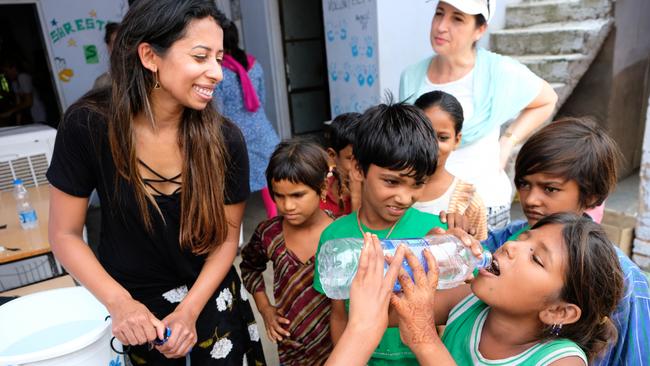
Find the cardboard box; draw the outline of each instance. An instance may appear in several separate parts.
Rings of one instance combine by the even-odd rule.
[[[636,218],[631,216],[625,215],[621,213],[609,210],[605,210],[604,216],[601,224],[610,240],[622,250],[627,256],[631,257],[632,251],[632,246],[635,235],[634,236],[634,231],[636,224]]]

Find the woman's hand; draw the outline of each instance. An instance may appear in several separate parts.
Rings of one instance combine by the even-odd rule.
[[[186,356],[191,350],[197,340],[196,323],[197,317],[186,311],[178,307],[175,310],[163,319],[163,323],[171,330],[171,334],[166,342],[162,345],[155,348],[167,358],[178,358]]]
[[[111,316],[112,322],[112,331],[114,336],[124,345],[141,345],[152,341],[158,338],[163,338],[165,331],[165,325],[159,320],[141,303],[131,298],[123,298],[107,306]]]
[[[424,269],[412,252],[407,250],[405,256],[408,263],[412,270],[415,283],[404,269],[400,267],[399,281],[402,287],[402,296],[391,294],[391,304],[398,316],[398,322],[402,341],[416,354],[420,351],[432,346],[439,339],[436,331],[434,311],[436,289],[438,284],[438,267],[435,259],[429,250],[424,250],[423,252],[428,264],[429,272],[425,273]]]
[[[384,277],[384,266],[385,260],[382,247],[377,235],[366,233],[364,237],[364,244],[359,261],[358,270],[351,285],[350,296],[350,307],[348,324],[345,330],[356,330],[362,335],[367,343],[378,343],[387,327],[389,302],[399,269],[403,260],[404,249],[401,245],[397,250],[390,266]]]
[[[364,244],[359,261],[358,269],[351,286],[350,297],[350,310],[348,323],[342,335],[326,363],[327,366],[349,365],[365,365],[378,344],[387,327],[388,321],[388,309],[390,298],[404,255],[404,246],[399,246],[388,270],[384,277],[384,257],[380,242],[376,235],[365,233],[364,238]]]
[[[268,338],[274,343],[278,341],[282,341],[284,337],[289,337],[290,333],[283,326],[287,326],[290,324],[290,320],[282,317],[278,309],[275,306],[269,305],[260,310],[260,314],[262,315]]]
[[[423,251],[429,270],[427,274],[416,257],[409,249],[405,255],[407,261],[413,272],[415,284],[404,269],[400,270],[399,280],[403,290],[401,296],[391,294],[391,304],[398,316],[398,321],[401,339],[415,354],[420,365],[427,366],[434,365],[438,366],[457,365],[437,335],[435,320],[436,292],[438,281],[438,269],[436,261],[431,252],[427,250]]]

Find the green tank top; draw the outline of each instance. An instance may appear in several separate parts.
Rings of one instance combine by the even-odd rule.
[[[479,351],[480,340],[482,329],[490,309],[488,305],[483,302],[473,294],[471,294],[454,307],[450,313],[442,339],[445,345],[458,365],[512,366],[517,365],[526,366],[530,365],[538,366],[547,365],[562,358],[573,356],[580,357],[587,366],[587,359],[585,354],[579,346],[570,340],[560,338],[539,343],[519,354],[505,359],[491,360],[484,358]]]

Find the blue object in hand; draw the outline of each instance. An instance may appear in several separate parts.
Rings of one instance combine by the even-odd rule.
[[[164,337],[163,339],[159,339],[159,338],[153,341],[152,343],[157,346],[160,346],[166,343],[171,335],[171,329],[168,327],[166,327]]]

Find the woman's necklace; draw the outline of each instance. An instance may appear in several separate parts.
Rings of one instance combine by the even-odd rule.
[[[361,208],[359,208],[359,210],[357,212],[357,221],[358,227],[363,237],[364,235],[365,237],[365,233],[362,227],[360,216],[360,212]],[[398,223],[400,222],[401,218],[401,216],[391,227],[389,231],[385,237],[382,239],[388,239],[392,233]]]

